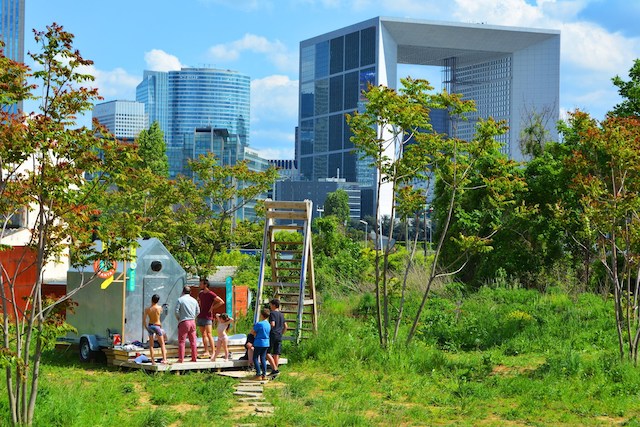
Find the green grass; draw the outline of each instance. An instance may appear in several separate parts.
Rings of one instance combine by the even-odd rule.
[[[298,346],[285,345],[284,354],[289,360],[278,379],[267,387],[265,396],[277,409],[270,418],[233,417],[230,410],[237,402],[232,394],[234,381],[211,373],[158,374],[121,370],[96,364],[81,365],[74,354],[48,352],[43,362],[35,426],[199,426],[211,420],[212,425],[235,425],[243,422],[282,426],[458,425],[463,426],[606,426],[615,425],[640,426],[640,371],[636,366],[619,360],[611,307],[599,297],[587,294],[572,298],[560,293],[541,294],[523,290],[483,289],[457,303],[458,298],[434,295],[429,302],[416,340],[408,347],[400,343],[390,350],[380,350],[370,309],[371,296],[327,299],[321,307],[320,334]],[[3,417],[0,424],[8,424],[6,399],[0,399]],[[406,312],[415,312],[417,302],[412,298]]]

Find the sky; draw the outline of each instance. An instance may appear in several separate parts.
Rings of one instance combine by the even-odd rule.
[[[634,60],[640,57],[640,0],[179,0],[109,0],[26,0],[25,23],[26,51],[38,51],[31,33],[32,29],[43,30],[54,21],[75,35],[74,45],[85,58],[93,60],[94,64],[88,71],[95,76],[95,85],[105,100],[135,100],[135,88],[141,81],[144,70],[168,71],[188,67],[208,67],[238,71],[251,77],[251,147],[267,158],[294,158],[294,137],[298,108],[299,42],[377,16],[561,30],[560,114],[580,108],[600,120],[620,99],[610,79],[617,74],[626,80]],[[427,78],[439,89],[439,71],[422,67],[401,66],[398,75]],[[90,119],[86,117],[79,121],[89,126]]]

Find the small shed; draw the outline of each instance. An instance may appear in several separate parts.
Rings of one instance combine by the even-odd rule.
[[[177,339],[177,321],[173,313],[177,299],[181,296],[183,286],[186,284],[186,272],[157,238],[138,240],[139,247],[135,249],[135,257],[132,261],[111,263],[111,267],[116,266],[111,277],[101,278],[78,290],[71,298],[79,305],[67,313],[67,322],[77,328],[76,340],[84,336],[95,336],[100,347],[105,347],[107,342],[119,333],[122,343],[146,341],[147,334],[142,324],[144,308],[150,305],[152,296],[157,293],[164,311],[161,321],[170,342]],[[82,268],[69,270],[67,276],[67,292],[71,293],[93,277],[95,266],[91,265]],[[91,350],[96,350],[92,341]],[[102,245],[98,241],[98,249]]]

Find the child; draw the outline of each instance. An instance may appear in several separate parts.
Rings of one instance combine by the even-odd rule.
[[[226,332],[234,318],[229,317],[227,313],[223,313],[221,314],[216,314],[217,322],[218,322],[217,327],[218,337],[216,349],[214,356],[210,359],[214,362],[220,352],[225,355],[225,361],[229,361],[228,342],[228,337]]]
[[[270,347],[267,353],[267,359],[272,369],[271,375],[276,376],[279,374],[279,362],[281,351],[282,336],[287,332],[288,327],[283,314],[280,310],[280,299],[275,298],[270,301],[270,312],[269,321],[271,326],[270,339]]]
[[[269,347],[269,337],[271,326],[268,321],[270,310],[266,308],[263,308],[260,313],[261,320],[255,323],[251,332],[255,336],[254,345],[253,360],[256,371],[256,379],[266,380],[266,353]]]
[[[163,309],[158,303],[160,298],[158,294],[154,294],[151,299],[151,305],[145,309],[142,322],[144,328],[149,332],[149,347],[151,363],[155,365],[154,350],[154,342],[156,338],[160,344],[162,356],[162,360],[161,363],[165,364],[167,363],[165,343],[165,332],[161,327],[160,319]],[[147,318],[149,319],[148,324],[146,322]]]

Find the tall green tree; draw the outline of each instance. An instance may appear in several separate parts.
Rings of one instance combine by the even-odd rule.
[[[366,159],[378,172],[375,224],[379,224],[381,220],[380,197],[384,185],[391,186],[391,209],[389,233],[393,233],[396,211],[406,217],[423,211],[430,191],[432,178],[438,176],[449,190],[449,202],[444,211],[441,224],[441,236],[435,251],[433,262],[425,284],[425,293],[407,340],[411,342],[432,284],[438,277],[453,273],[445,271],[439,263],[439,257],[444,241],[450,237],[448,231],[457,202],[457,198],[469,181],[469,172],[474,167],[477,157],[495,142],[492,138],[504,131],[503,126],[492,121],[482,123],[479,127],[479,138],[469,142],[434,132],[429,120],[429,112],[435,108],[447,110],[452,117],[462,119],[464,113],[472,111],[475,107],[472,101],[463,101],[459,94],[431,93],[433,88],[425,80],[402,79],[402,87],[399,92],[382,86],[372,87],[366,92],[367,102],[365,111],[346,118],[354,135],[352,140],[362,159]],[[381,347],[387,347],[397,336],[390,337],[391,313],[389,279],[388,273],[390,247],[386,244],[382,252],[376,251],[375,266],[377,322]],[[483,244],[481,239],[459,236],[466,249]],[[396,319],[402,315],[402,303],[405,290],[403,286],[400,307],[395,310]],[[412,186],[418,179],[427,183],[422,189]]]
[[[343,189],[339,189],[334,192],[328,194],[325,200],[324,207],[324,211],[325,215],[333,215],[337,217],[344,225],[349,219],[350,210],[349,205],[349,197],[347,192]]]
[[[168,158],[166,152],[166,144],[164,140],[164,135],[158,122],[154,121],[148,130],[142,130],[136,140],[139,147],[139,153],[142,159],[142,165],[152,171],[155,175],[166,178],[169,174]]]
[[[69,329],[54,312],[72,296],[71,292],[53,302],[42,298],[42,284],[47,262],[60,258],[68,250],[72,265],[83,266],[91,259],[125,259],[140,230],[134,225],[124,229],[107,221],[99,222],[100,202],[119,189],[126,189],[128,181],[136,175],[131,166],[138,158],[133,146],[122,144],[112,138],[100,138],[92,128],[76,127],[76,116],[90,110],[98,97],[97,90],[82,87],[93,78],[79,72],[80,67],[91,65],[73,46],[73,36],[56,23],[34,34],[41,51],[30,54],[38,70],[30,74],[23,65],[16,64],[2,57],[0,100],[14,102],[31,96],[36,91],[26,81],[34,81],[41,96],[39,111],[23,116],[12,116],[2,112],[0,131],[0,216],[3,220],[0,237],[6,236],[8,219],[26,207],[35,221],[29,228],[30,238],[26,245],[35,253],[35,264],[27,265],[23,259],[15,270],[19,272],[33,267],[36,280],[30,285],[30,296],[26,302],[18,301],[16,291],[17,275],[9,275],[6,268],[0,268],[0,287],[2,310],[2,349],[0,353],[0,363],[4,369],[10,418],[13,425],[32,425],[36,407],[42,351],[52,345],[59,334]],[[92,243],[92,236],[103,240],[103,253],[97,253]],[[90,285],[92,278],[81,287]],[[11,249],[3,245],[2,250]]]
[[[618,88],[618,91],[623,100],[622,102],[615,106],[613,110],[610,114],[621,117],[640,116],[640,59],[636,59],[632,67],[629,72],[629,80],[625,81],[620,76],[615,76],[612,80],[613,84]]]
[[[174,223],[169,229],[166,243],[169,249],[181,262],[199,276],[204,276],[216,270],[213,264],[214,255],[230,247],[234,241],[235,213],[242,208],[264,196],[278,177],[278,172],[274,167],[262,172],[252,171],[246,161],[239,162],[234,165],[220,165],[214,154],[210,153],[188,163],[195,178],[179,177],[175,182],[182,200],[175,206]],[[242,234],[241,239],[245,240],[246,236]],[[261,203],[257,203],[258,210]]]
[[[613,287],[615,307],[615,321],[621,359],[625,356],[637,364],[640,339],[640,319],[637,308],[640,296],[640,119],[636,117],[608,117],[600,123],[581,112],[574,112],[563,130],[576,133],[580,139],[580,144],[574,152],[574,160],[569,167],[574,176],[573,183],[579,192],[588,232],[593,235],[598,254],[598,260],[604,268]]]
[[[441,238],[450,210],[451,217],[447,231],[451,236],[444,240],[439,260],[441,268],[447,271],[458,271],[457,276],[462,277],[464,282],[471,284],[488,276],[494,277],[496,264],[492,256],[496,248],[496,238],[510,228],[512,222],[527,210],[517,202],[519,196],[526,186],[519,164],[509,159],[500,152],[501,144],[494,138],[506,131],[506,124],[489,119],[478,123],[476,135],[472,141],[468,141],[451,146],[456,157],[456,165],[445,164],[436,170],[437,180],[434,203],[436,218],[436,232]],[[498,260],[503,259],[504,254],[500,253],[494,257]],[[455,198],[455,206],[451,207],[451,198]],[[487,269],[494,272],[488,274]]]

